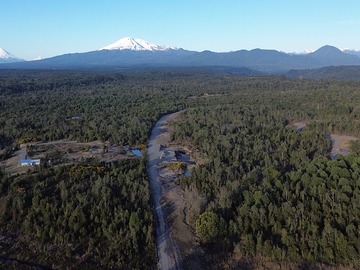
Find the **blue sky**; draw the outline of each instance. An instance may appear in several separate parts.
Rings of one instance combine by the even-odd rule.
[[[41,56],[45,58],[66,53],[91,51],[110,44],[125,36],[130,36],[143,39],[159,45],[174,46],[197,51],[209,50],[221,52],[255,48],[272,49],[288,52],[316,49],[327,44],[341,48],[360,49],[360,0],[190,0],[33,0],[0,0],[0,47],[19,57],[29,60]]]

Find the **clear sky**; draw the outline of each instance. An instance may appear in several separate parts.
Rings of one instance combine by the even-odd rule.
[[[347,48],[360,50],[360,0],[354,0],[181,0],[0,0],[0,47],[21,58],[30,60],[40,56],[44,58],[66,53],[92,51],[105,46],[127,36],[144,39],[155,44],[173,46],[196,51],[210,50],[219,52],[258,48],[267,49],[274,49],[287,52],[302,51],[319,48],[324,45],[332,45],[341,49]]]

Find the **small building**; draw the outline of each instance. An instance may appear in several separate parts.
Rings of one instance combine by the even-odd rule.
[[[20,165],[23,166],[33,166],[40,165],[40,159],[22,159],[24,160],[20,160]]]

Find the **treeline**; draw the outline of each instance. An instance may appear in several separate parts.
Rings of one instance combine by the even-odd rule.
[[[88,268],[93,269],[153,269],[156,264],[156,250],[154,236],[154,221],[152,215],[149,188],[144,160],[126,160],[115,163],[86,165],[61,166],[54,168],[38,168],[36,172],[15,177],[6,175],[1,178],[0,184],[2,212],[0,216],[0,226],[2,231],[12,232],[16,234],[12,244],[1,242],[0,247],[0,256],[57,268],[75,267],[82,269]]]

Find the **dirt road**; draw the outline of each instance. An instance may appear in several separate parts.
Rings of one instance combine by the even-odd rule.
[[[151,191],[155,216],[156,218],[156,230],[158,261],[158,267],[162,270],[169,270],[182,269],[181,262],[181,258],[175,242],[171,237],[168,225],[166,222],[165,211],[162,201],[162,191],[160,179],[159,180],[158,164],[162,161],[160,147],[161,143],[159,139],[166,125],[167,121],[173,114],[163,116],[159,119],[152,131],[148,145],[148,166],[147,168],[150,181]]]

